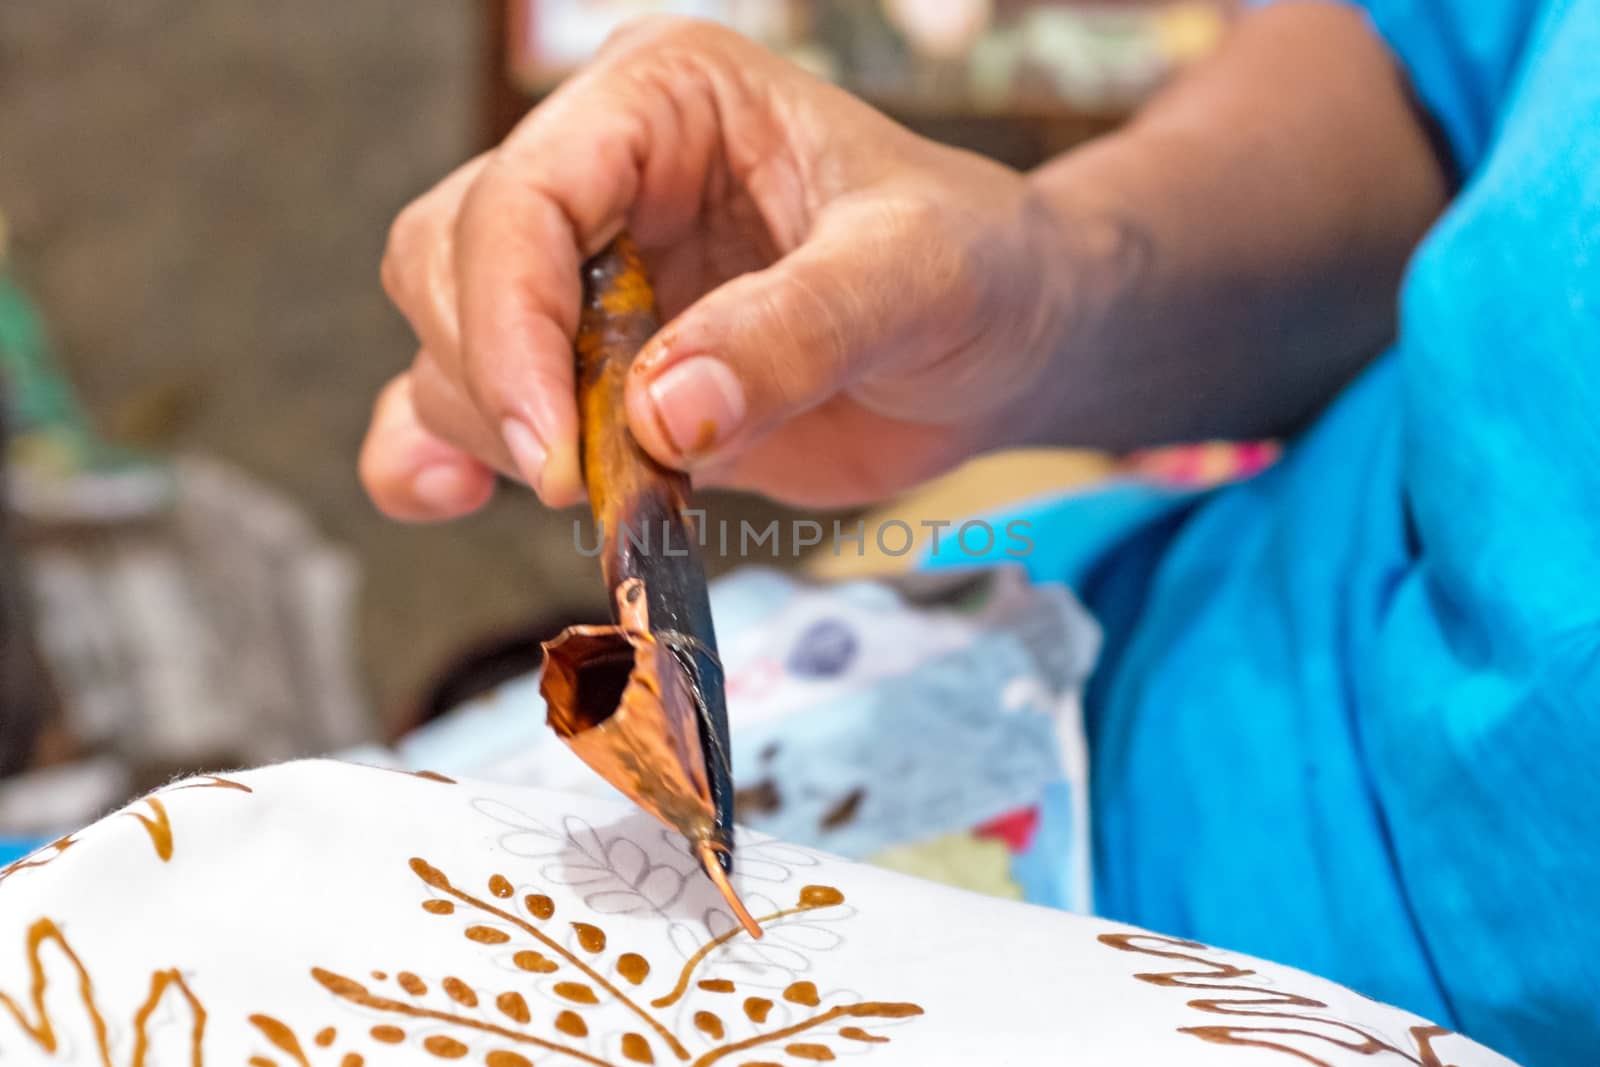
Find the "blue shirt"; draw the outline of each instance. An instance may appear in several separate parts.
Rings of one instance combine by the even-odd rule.
[[[1372,0],[1365,7],[1447,139],[1462,189],[1408,266],[1397,342],[1262,476],[1199,498],[1174,499],[1133,486],[1025,510],[1037,547],[1027,562],[1035,578],[1071,581],[1108,630],[1088,701],[1097,897],[1101,914],[1298,965],[1429,1017],[1530,1064],[1600,1063],[1600,0]]]

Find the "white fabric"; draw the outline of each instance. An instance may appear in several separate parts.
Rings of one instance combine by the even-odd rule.
[[[751,835],[740,842],[736,882],[757,917],[814,904],[766,923],[761,942],[737,933],[691,968],[682,997],[669,996],[689,960],[732,922],[676,837],[625,804],[530,789],[435,780],[387,769],[312,761],[177,783],[0,873],[0,1064],[366,1067],[457,1062],[498,1067],[654,1064],[793,1065],[848,1059],[865,1067],[978,1065],[1451,1063],[1463,1067],[1509,1062],[1466,1040],[1304,973],[1094,920],[935,886]],[[648,960],[649,975],[631,982],[629,953]]]

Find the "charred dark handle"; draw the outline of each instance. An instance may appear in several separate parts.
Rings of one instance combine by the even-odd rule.
[[[623,393],[635,356],[658,328],[654,296],[645,268],[631,239],[623,233],[583,266],[583,301],[576,343],[576,373],[584,479],[601,540],[601,564],[609,591],[631,577],[644,580],[652,632],[680,658],[694,679],[702,750],[722,844],[722,865],[731,872],[733,788],[723,671],[718,657],[704,570],[697,549],[697,537],[684,513],[690,489],[688,476],[660,465],[640,447],[627,425]]]

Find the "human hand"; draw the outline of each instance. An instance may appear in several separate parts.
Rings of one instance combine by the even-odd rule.
[[[467,514],[490,499],[495,470],[526,482],[552,507],[582,499],[571,344],[579,312],[581,263],[626,226],[650,268],[665,325],[637,357],[625,401],[630,427],[642,446],[663,464],[691,471],[697,483],[746,488],[792,503],[829,507],[876,501],[1025,433],[1063,329],[1062,281],[1053,272],[1056,219],[1018,172],[917,137],[860,101],[723,28],[686,20],[656,19],[633,24],[610,40],[591,64],[530,113],[498,149],[463,166],[406,209],[394,224],[382,268],[384,285],[419,337],[420,349],[410,369],[389,384],[376,406],[361,460],[362,477],[377,506],[397,519],[436,520]]]

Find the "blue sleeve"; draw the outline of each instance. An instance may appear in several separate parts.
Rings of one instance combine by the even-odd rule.
[[[1594,797],[1600,756],[1600,268],[1600,76],[1600,1],[1551,3],[1531,34],[1488,150],[1468,186],[1414,257],[1402,306],[1404,488],[1418,546],[1418,565],[1392,596],[1380,670],[1382,716],[1366,719],[1368,749],[1394,832],[1392,843],[1457,1012],[1491,1040],[1537,1063],[1593,1063],[1600,1044],[1600,917],[1593,902],[1600,877],[1600,808]]]

